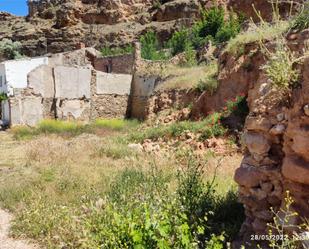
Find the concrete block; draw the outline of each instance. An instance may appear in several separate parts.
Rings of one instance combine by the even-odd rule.
[[[157,78],[158,77],[148,77],[135,75],[133,82],[133,88],[134,90],[133,95],[136,96],[150,96],[153,92],[154,91]]]
[[[62,66],[58,66],[54,68],[55,85],[56,93],[56,98],[79,99],[77,98],[90,98],[90,93],[91,73],[91,69],[87,68],[68,67]]]
[[[53,69],[47,65],[43,65],[38,67],[32,71],[28,74],[28,87],[32,88],[35,94],[40,94],[42,97],[46,98],[50,98],[54,97],[55,91],[53,76]]]
[[[10,101],[10,121],[12,126],[20,125],[22,124],[21,107],[20,101],[16,100],[12,101]]]
[[[67,100],[62,102],[61,106],[57,105],[57,111],[58,117],[59,119],[70,120],[89,120],[89,118],[90,102],[82,100]]]
[[[39,121],[41,121],[43,118],[43,111],[42,98],[38,97],[26,97],[28,98],[24,98],[21,103],[22,117],[22,121],[24,125],[33,126],[37,125]]]
[[[131,90],[132,75],[126,74],[112,74],[100,72],[97,72],[96,87],[96,93],[99,94],[112,94],[125,95],[129,95]]]

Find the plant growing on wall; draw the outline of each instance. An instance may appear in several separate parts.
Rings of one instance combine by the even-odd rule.
[[[0,102],[8,99],[8,97],[6,93],[1,92],[0,95]]]

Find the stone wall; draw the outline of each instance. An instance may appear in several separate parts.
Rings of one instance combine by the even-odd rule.
[[[298,230],[296,226],[309,218],[309,124],[309,60],[307,59],[303,65],[299,87],[292,91],[290,98],[285,98],[274,89],[263,71],[259,70],[246,93],[250,111],[245,124],[245,130],[243,134],[244,156],[242,163],[235,173],[235,180],[239,185],[239,199],[245,206],[246,219],[241,230],[241,234],[248,239],[250,234],[268,234],[269,228],[267,224],[273,221],[274,214],[271,209],[284,218],[285,198],[288,190],[294,202],[290,211],[295,211],[300,215],[288,220],[288,223],[294,231]],[[304,36],[300,35],[301,39],[292,42],[302,46]]]
[[[131,90],[132,75],[124,74],[113,74],[105,73],[97,71],[93,71],[94,73],[94,78],[92,82],[92,102],[91,113],[93,119],[98,118],[124,118],[128,116],[129,112],[129,102]]]
[[[127,55],[123,55],[108,57],[103,57],[95,58],[93,64],[93,65],[96,70],[108,73],[123,74],[132,74],[133,72],[134,57],[133,54],[125,54]]]
[[[11,119],[11,125],[34,125],[44,118],[52,119],[88,121],[92,119],[101,118],[122,118],[127,117],[129,108],[129,97],[131,93],[132,74],[115,74],[100,72],[94,69],[92,65],[97,55],[97,51],[90,48],[86,48],[70,52],[52,55],[49,59],[48,65],[42,65],[36,68],[28,74],[27,81],[27,88],[19,89],[14,89],[14,96],[10,99]],[[35,108],[29,111],[28,101],[32,101]]]

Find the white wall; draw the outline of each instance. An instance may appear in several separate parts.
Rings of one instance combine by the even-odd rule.
[[[10,113],[9,104],[8,100],[3,101],[1,102],[2,114],[2,120],[8,122],[10,121]]]
[[[0,64],[0,93],[5,92],[7,92],[7,85],[5,83],[6,80],[5,75],[5,68],[4,64]]]
[[[39,58],[33,58],[16,60],[8,61],[2,63],[5,67],[6,80],[7,84],[7,91],[8,95],[13,95],[13,89],[16,88],[26,88],[27,86],[27,77],[28,73],[37,67],[41,65],[48,64],[48,57],[41,57]]]

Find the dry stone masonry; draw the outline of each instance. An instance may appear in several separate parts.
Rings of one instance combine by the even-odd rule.
[[[127,116],[129,105],[129,98],[131,91],[132,74],[118,74],[106,73],[98,71],[93,67],[95,59],[100,58],[96,50],[88,48],[65,53],[57,54],[48,57],[48,65],[42,65],[37,67],[28,74],[27,87],[19,89],[14,89],[14,95],[9,97],[10,119],[10,125],[25,125],[34,126],[41,120],[46,118],[53,119],[87,121],[98,118],[122,118]],[[121,72],[121,67],[117,69]]]
[[[239,185],[239,196],[240,200],[244,205],[247,217],[241,231],[243,235],[256,234],[268,234],[268,223],[273,221],[274,214],[270,211],[272,207],[275,212],[285,208],[286,204],[285,202],[286,192],[289,192],[294,201],[291,211],[296,211],[300,216],[289,221],[291,225],[301,224],[304,220],[309,218],[309,118],[308,114],[309,94],[309,60],[306,60],[303,66],[301,86],[293,91],[291,99],[289,104],[282,104],[278,95],[273,91],[264,74],[261,72],[253,87],[248,90],[248,100],[250,109],[250,113],[247,118],[245,126],[246,128],[243,136],[244,152],[244,158],[240,166],[236,171],[235,176],[235,180]]]

